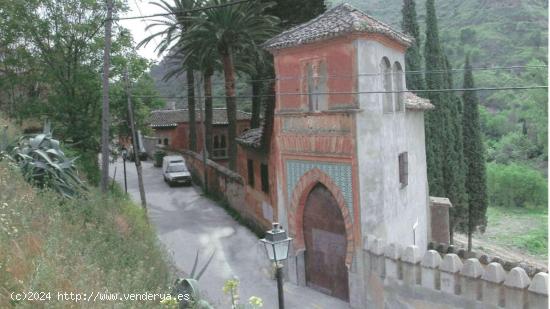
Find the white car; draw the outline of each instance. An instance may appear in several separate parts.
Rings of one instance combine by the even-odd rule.
[[[169,158],[163,162],[163,171],[164,181],[168,183],[171,186],[176,184],[191,185],[192,181],[191,175],[187,168],[185,162],[181,156],[167,156],[172,158]],[[179,158],[174,158],[175,157],[181,157]]]

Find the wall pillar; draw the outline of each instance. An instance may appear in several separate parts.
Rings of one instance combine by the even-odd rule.
[[[430,197],[429,199],[430,201],[431,241],[438,243],[450,244],[450,234],[449,211],[452,205],[448,198],[438,197]]]
[[[420,283],[420,273],[419,264],[422,258],[420,254],[420,250],[416,245],[411,245],[406,247],[403,253],[402,258],[403,264],[402,262],[403,272],[403,280],[404,284],[409,285],[414,287],[416,284]]]
[[[526,289],[530,284],[529,278],[524,269],[518,267],[514,267],[508,274],[504,283],[505,288],[506,286],[505,299],[505,308],[523,308],[527,300],[527,296]]]
[[[401,276],[398,265],[401,254],[401,248],[398,244],[392,243],[385,247],[384,253],[385,259],[385,271],[386,275],[385,280],[386,282],[391,281],[396,281],[401,279]]]
[[[459,290],[458,289],[459,285],[457,273],[462,269],[462,263],[460,258],[455,254],[446,254],[442,263],[440,277],[441,291],[452,295],[459,294]]]
[[[532,309],[544,309],[548,308],[548,274],[540,272],[535,275],[532,280],[528,290],[528,294],[529,308]]]
[[[483,269],[478,259],[474,258],[469,258],[471,259],[466,260],[463,267],[461,271],[462,279],[462,285],[461,283],[462,291],[462,295],[467,298],[471,300],[476,301],[481,299],[481,283],[480,279],[483,273]]]
[[[503,303],[502,283],[504,282],[505,278],[505,271],[500,263],[492,262],[485,267],[485,271],[482,277],[483,282],[482,287],[482,294],[483,302],[487,304],[497,306],[501,306]]]
[[[440,278],[439,273],[439,268],[442,261],[441,257],[437,251],[433,250],[430,250],[426,252],[421,263],[422,268],[421,279],[421,285],[426,288],[436,290],[440,288],[439,281]]]

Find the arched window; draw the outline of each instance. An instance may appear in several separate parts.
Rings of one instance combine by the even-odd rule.
[[[168,138],[165,138],[164,141],[164,145],[166,145],[166,147],[169,143],[169,142]]]
[[[404,93],[400,91],[404,91],[403,82],[403,72],[401,64],[399,62],[395,62],[393,68],[393,81],[395,92],[396,90],[395,97],[395,109],[396,111],[400,111],[404,110]]]
[[[392,100],[393,94],[391,93],[392,89],[392,77],[391,66],[390,62],[387,57],[383,57],[381,64],[381,75],[383,82],[383,91],[385,91],[383,98],[383,112],[388,113],[393,111],[393,104]]]

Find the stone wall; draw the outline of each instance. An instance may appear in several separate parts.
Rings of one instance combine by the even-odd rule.
[[[531,309],[548,308],[548,273],[540,272],[530,278],[522,267],[516,267],[506,272],[500,263],[491,263],[484,265],[476,258],[462,259],[456,254],[441,254],[434,250],[428,250],[423,256],[419,247],[411,245],[403,248],[396,244],[385,244],[384,240],[369,236],[364,244],[365,286],[366,290],[365,299],[367,308],[478,308],[510,308]]]

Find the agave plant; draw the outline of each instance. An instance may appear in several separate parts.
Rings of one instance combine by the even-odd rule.
[[[197,268],[199,260],[199,252],[197,251],[193,267],[190,274],[189,273],[189,278],[178,278],[175,283],[173,294],[178,295],[184,295],[186,294],[190,296],[190,301],[186,302],[182,302],[178,305],[180,309],[212,309],[213,307],[205,300],[201,298],[200,290],[198,281],[204,273],[208,267],[214,256],[215,250],[211,255],[207,261],[197,273]]]
[[[35,135],[21,135],[13,147],[6,146],[3,141],[2,149],[3,157],[17,164],[26,180],[31,183],[40,187],[50,187],[66,198],[72,198],[86,190],[86,187],[77,175],[74,163],[76,158],[70,159],[66,157],[60,147],[60,142],[52,137],[51,131],[49,125],[45,125],[43,133]]]

